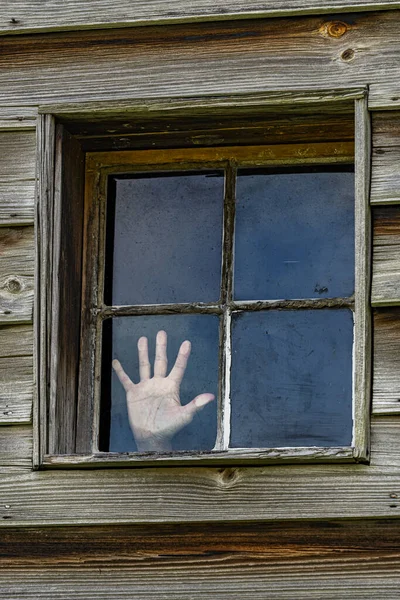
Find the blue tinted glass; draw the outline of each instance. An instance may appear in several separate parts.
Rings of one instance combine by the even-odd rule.
[[[351,296],[354,291],[354,174],[350,172],[312,172],[268,174],[242,171],[238,174],[235,246],[235,266],[234,295],[237,300],[343,297]]]
[[[160,329],[166,331],[168,338],[168,374],[173,366],[181,343],[185,340],[191,341],[192,349],[185,374],[180,389],[180,399],[182,404],[186,404],[200,394],[207,392],[217,396],[218,380],[219,317],[209,315],[174,315],[172,316],[146,316],[113,318],[112,323],[112,357],[118,359],[133,382],[139,383],[139,376],[137,342],[140,337],[145,336],[149,339],[149,359],[153,368],[155,349],[155,336]],[[182,428],[172,441],[172,449],[176,451],[189,450],[211,450],[215,444],[217,420],[217,401],[213,400],[197,413],[191,423]],[[114,372],[111,383],[112,404],[111,409],[110,451],[115,452],[138,451],[129,425],[126,404],[126,394]]]
[[[224,177],[201,174],[187,174],[136,176],[116,180],[112,301],[113,305],[132,304],[154,304],[217,301],[220,293],[221,254]]]
[[[231,446],[238,447],[333,446],[350,445],[352,436],[352,356],[353,326],[352,311],[345,309],[324,310],[276,311],[245,313],[233,317],[231,395],[232,425]]]

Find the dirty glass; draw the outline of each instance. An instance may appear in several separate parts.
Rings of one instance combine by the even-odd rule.
[[[324,309],[320,310],[272,310],[234,315],[232,333],[231,418],[232,429],[231,442],[232,447],[338,446],[351,444],[352,433],[352,365],[353,319],[351,310]]]
[[[238,300],[285,299],[348,297],[354,293],[354,174],[346,167],[333,170],[326,167],[303,170],[283,169],[277,172],[241,170],[238,175],[237,184],[234,297]]]
[[[105,303],[114,306],[112,318],[105,318],[102,353],[101,449],[116,452],[213,451],[216,443],[218,421],[229,428],[230,448],[317,447],[350,446],[352,441],[353,349],[353,313],[351,309],[355,283],[354,226],[354,175],[352,166],[291,167],[230,170],[237,186],[229,186],[224,200],[224,173],[220,171],[153,173],[111,177],[107,213]],[[153,358],[166,340],[169,374],[185,339],[191,342],[191,353],[178,390],[162,387],[166,382]],[[128,411],[125,372],[136,385],[141,381],[137,343],[146,337],[151,371],[140,385],[143,397],[128,392]],[[229,391],[231,422],[222,421],[224,406],[216,407],[219,388]],[[240,305],[241,301],[280,300],[280,311],[265,303]],[[179,403],[190,411],[192,399],[201,404],[189,415],[175,410]],[[223,358],[230,345],[232,352],[231,370],[225,368]],[[162,307],[157,304],[208,303],[189,307]],[[144,430],[151,431],[151,443],[142,440]],[[154,304],[148,316],[145,305]],[[140,410],[131,407],[140,400]],[[223,232],[224,212],[227,230]],[[301,305],[295,300],[309,300]]]
[[[215,444],[217,423],[218,359],[219,317],[212,315],[181,315],[158,316],[120,317],[112,319],[112,331],[108,341],[112,348],[108,355],[119,360],[125,371],[134,383],[139,383],[140,379],[139,372],[137,342],[143,336],[148,337],[149,359],[152,367],[151,378],[154,373],[155,340],[158,331],[165,331],[167,335],[168,375],[174,365],[180,345],[186,340],[191,341],[191,352],[178,394],[182,405],[186,405],[196,397],[204,393],[213,394],[215,398],[194,414],[193,420],[183,427],[172,439],[172,450],[177,451],[192,450],[190,451],[211,450]],[[129,424],[125,392],[114,371],[111,380],[110,451],[116,452],[137,451],[137,445]],[[154,385],[147,394],[146,403],[150,402],[151,394],[154,390]],[[111,361],[108,361],[108,369],[111,376]]]
[[[110,198],[110,213],[114,208],[113,255],[112,282],[112,299],[106,303],[118,305],[206,302],[217,301],[219,297],[221,265],[222,221],[224,188],[224,177],[216,173],[205,172],[201,173],[145,174],[114,178],[115,205]]]

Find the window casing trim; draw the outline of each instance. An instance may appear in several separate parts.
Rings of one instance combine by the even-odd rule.
[[[168,464],[216,464],[234,461],[239,463],[304,461],[308,462],[331,461],[368,461],[369,431],[370,365],[369,256],[369,205],[368,201],[369,183],[369,127],[365,93],[361,92],[355,100],[356,129],[355,144],[356,184],[356,249],[363,245],[356,261],[356,287],[355,306],[362,318],[356,320],[356,344],[354,364],[354,386],[360,400],[354,404],[354,431],[352,448],[302,448],[262,449],[235,449],[215,452],[211,455],[202,453],[181,453],[174,455],[147,455],[86,452],[79,454],[50,454],[42,432],[48,432],[48,389],[40,386],[35,410],[36,452],[36,466],[118,466],[129,463],[150,465],[159,463]],[[48,239],[54,239],[54,231],[47,231],[48,222],[43,226],[47,208],[47,219],[49,206],[43,207],[43,192],[39,184],[38,202],[40,227],[38,239],[41,259],[39,274],[39,285],[41,292],[38,317],[42,326],[40,339],[42,344],[48,345],[48,339],[44,340],[43,325],[51,326],[45,318],[46,307],[51,302],[42,272],[54,268],[49,258],[43,250],[43,228]],[[126,163],[128,152],[116,151],[112,154],[99,152],[86,154],[87,172],[100,169],[103,174],[94,176],[92,184],[101,192],[105,177],[109,173],[132,171],[132,162]],[[250,164],[264,165],[279,160],[287,164],[288,156],[284,157],[285,151],[293,157],[293,149],[286,146],[269,148],[265,147],[252,147]],[[185,156],[199,157],[202,153],[199,148],[167,151],[165,162],[161,164],[166,168],[174,168],[173,156],[176,161],[175,168],[182,169],[182,151]],[[47,140],[53,126],[55,136],[54,116],[45,114],[41,119],[42,127]],[[140,164],[136,163],[136,167],[145,170],[145,165],[150,163],[151,153],[160,155],[160,151],[141,151],[143,160]],[[215,149],[205,149],[201,158],[201,165],[216,168],[216,162],[208,163],[207,156],[215,155]],[[342,145],[343,161],[347,161],[353,145],[349,142]],[[37,364],[42,366],[42,373],[49,375],[49,370],[43,370],[43,349],[39,343]],[[239,164],[247,164],[242,147],[238,147]],[[220,157],[221,165],[227,160],[222,147]],[[195,160],[188,163],[198,168],[200,163]],[[47,290],[43,303],[43,286]],[[315,162],[324,162],[323,158],[316,158]],[[107,165],[102,161],[107,155]],[[281,159],[276,158],[281,150]],[[361,367],[361,375],[356,374]],[[303,160],[299,154],[299,163]],[[326,161],[329,153],[327,148]],[[96,431],[93,436],[96,440]]]

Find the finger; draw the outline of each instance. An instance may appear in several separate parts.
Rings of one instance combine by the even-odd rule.
[[[139,369],[140,379],[141,381],[149,379],[151,375],[151,368],[148,355],[148,341],[146,337],[141,337],[138,341],[138,349]]]
[[[190,341],[185,340],[181,345],[174,366],[169,374],[169,378],[175,381],[180,384],[182,380],[184,375],[191,350],[191,345]]]
[[[156,346],[154,368],[154,377],[165,377],[167,373],[167,336],[166,332],[161,330],[157,333],[156,340]]]
[[[118,360],[114,359],[112,362],[112,366],[114,370],[117,375],[120,382],[124,388],[126,392],[128,392],[131,386],[134,385],[133,383],[122,367],[122,366]]]
[[[215,399],[214,395],[210,393],[204,393],[197,396],[189,403],[183,407],[187,414],[187,418],[191,421],[196,413],[202,410],[204,407]]]

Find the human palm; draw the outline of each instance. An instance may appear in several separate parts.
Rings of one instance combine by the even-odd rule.
[[[180,401],[180,387],[191,351],[191,345],[189,341],[184,341],[181,345],[174,365],[171,371],[167,376],[167,335],[165,331],[159,331],[156,338],[156,349],[154,365],[154,374],[151,378],[151,367],[148,355],[148,342],[146,337],[141,337],[138,341],[138,350],[140,382],[136,384],[131,381],[118,360],[113,360],[113,367],[126,393],[129,421],[139,451],[171,451],[171,442],[174,435],[191,422],[195,414],[214,399],[214,394],[204,393],[197,396],[188,404],[182,405]]]

